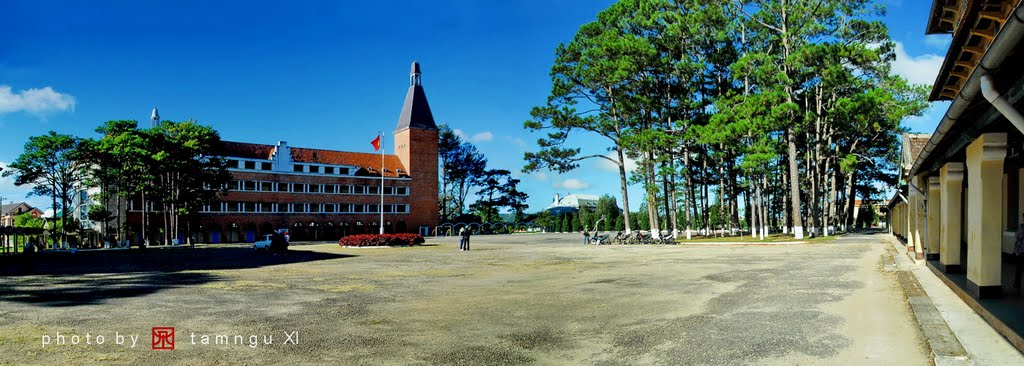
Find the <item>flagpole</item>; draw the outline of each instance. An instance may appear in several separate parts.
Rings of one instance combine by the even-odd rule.
[[[379,208],[380,212],[380,229],[379,231],[382,236],[384,233],[384,213],[383,209],[384,203],[384,149],[382,137],[382,132],[379,131],[379,135],[381,138],[381,169],[380,171],[381,175],[380,198],[380,204]]]

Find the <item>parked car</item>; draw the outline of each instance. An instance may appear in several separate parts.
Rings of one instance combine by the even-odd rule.
[[[272,238],[273,234],[266,234],[262,240],[257,241],[253,243],[253,250],[262,250],[269,251],[272,243]]]
[[[276,233],[284,236],[285,241],[290,243],[290,239],[289,230],[286,228],[281,228],[274,231],[276,232]]]
[[[270,244],[269,248],[272,253],[278,254],[287,252],[289,244],[284,235],[275,233],[270,235]]]

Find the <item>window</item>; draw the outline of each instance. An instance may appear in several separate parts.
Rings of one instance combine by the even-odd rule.
[[[244,161],[244,169],[256,170],[256,162],[252,161]]]
[[[234,159],[229,159],[227,164],[227,168],[238,168],[239,166],[239,161]]]
[[[246,191],[256,191],[256,187],[257,185],[255,181],[243,181],[243,190]]]
[[[367,205],[366,212],[373,212],[375,213],[380,212],[379,209],[379,205]]]
[[[347,194],[351,193],[351,186],[345,185],[338,185],[338,189],[337,193],[342,194]]]
[[[395,205],[395,211],[393,212],[400,213],[408,213],[408,205],[398,204],[400,205]]]
[[[272,182],[260,182],[259,185],[260,186],[259,190],[265,192],[270,192],[274,191],[274,183]]]
[[[384,213],[392,213],[394,208],[394,205],[384,205]]]
[[[319,166],[309,166],[308,168],[308,172],[311,173],[319,173]]]
[[[279,182],[281,183],[277,183],[277,192],[288,192],[289,190],[290,183],[284,182]]]
[[[398,195],[404,195],[408,194],[407,192],[408,188],[406,187],[395,187],[395,194]]]
[[[238,208],[239,204],[238,202],[228,202],[227,205],[227,212],[238,212]]]
[[[292,186],[292,192],[299,193],[305,193],[307,190],[306,184],[298,183],[293,183]]]
[[[296,203],[292,204],[293,211],[292,212],[298,213],[302,213],[307,212],[307,209],[306,204],[302,203]]]
[[[380,187],[374,186],[368,186],[367,189],[367,194],[372,194],[374,195],[379,194],[380,190],[379,192]]]
[[[296,172],[303,172],[303,165],[293,165],[293,171]]]
[[[234,180],[232,180],[229,185],[229,190],[241,190],[242,186],[242,181]]]
[[[316,203],[312,204],[309,204],[309,212],[314,213],[318,213],[321,211],[321,207],[320,204],[314,204]]]
[[[272,163],[268,162],[264,162],[262,163],[261,164],[261,170],[269,171],[272,170]]]
[[[327,174],[334,174],[335,172],[335,168],[333,167],[324,167],[324,173]]]
[[[241,212],[256,212],[256,204],[253,202],[246,202],[241,204],[242,208]]]
[[[323,207],[323,212],[328,213],[334,213],[336,210],[336,204],[324,204]]]
[[[320,193],[322,185],[318,184],[309,184],[309,193]]]
[[[356,204],[352,206],[352,212],[359,213],[365,212],[365,205]]]
[[[350,186],[352,189],[352,193],[355,194],[365,194],[365,186]]]
[[[329,184],[325,185],[324,186],[324,192],[322,193],[333,194],[337,193],[337,185]]]
[[[387,195],[393,195],[394,189],[394,187],[387,186],[385,187],[384,188],[384,194]]]
[[[347,213],[352,212],[351,205],[347,204],[339,204],[338,208],[338,212],[341,213]]]
[[[262,202],[260,203],[259,204],[259,212],[266,213],[273,212],[273,203]]]

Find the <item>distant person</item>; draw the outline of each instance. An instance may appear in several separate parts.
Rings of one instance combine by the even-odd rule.
[[[471,230],[467,227],[463,227],[460,231],[460,251],[470,251],[470,244]]]
[[[584,236],[583,243],[584,245],[588,244],[590,240],[590,234],[588,230],[586,228],[583,233],[583,238]]]

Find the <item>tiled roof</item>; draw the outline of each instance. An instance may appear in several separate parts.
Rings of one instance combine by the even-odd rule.
[[[5,215],[9,214],[13,210],[20,206],[24,205],[27,208],[22,212],[28,212],[35,208],[31,206],[24,202],[16,202],[18,203],[6,204],[0,206],[0,214]]]
[[[294,162],[353,166],[361,168],[366,173],[357,173],[378,176],[381,164],[381,155],[373,153],[347,152],[330,150],[290,147],[291,157]],[[227,141],[222,141],[221,156],[260,159],[271,159],[278,146]],[[407,170],[396,155],[384,155],[385,177],[409,176]],[[403,173],[399,174],[400,169]]]
[[[270,145],[246,143],[229,141],[222,141],[222,149],[220,155],[225,156],[258,159],[270,159],[275,151],[276,146]]]
[[[922,136],[912,136],[909,138],[910,144],[910,153],[912,158],[916,159],[920,153],[924,148],[930,139],[930,135],[924,135]]]
[[[381,163],[381,155],[372,153],[345,152],[339,151],[317,149],[299,148],[292,147],[291,150],[292,159],[296,162],[354,166],[364,168],[372,175],[379,175]],[[407,172],[397,155],[386,155],[384,157],[385,177],[396,177],[400,175],[396,172],[400,169],[403,173],[402,176],[408,176]]]

